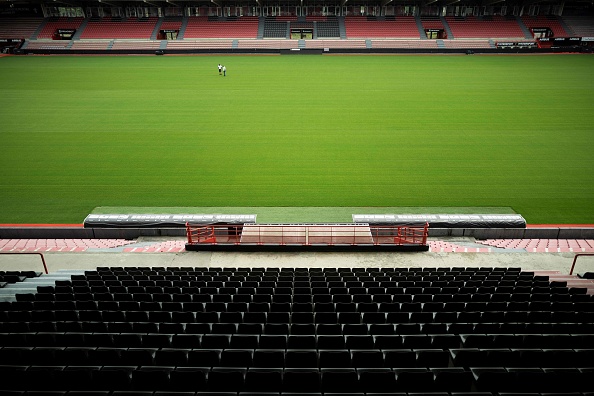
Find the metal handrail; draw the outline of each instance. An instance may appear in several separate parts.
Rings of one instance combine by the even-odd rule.
[[[0,254],[7,254],[18,255],[39,255],[41,258],[45,273],[46,274],[48,274],[48,271],[45,259],[43,254],[38,252],[0,252]]]
[[[594,253],[578,253],[580,254],[576,254],[573,260],[573,261],[569,275],[573,275],[574,268],[576,264],[577,258],[581,256],[594,256]]]

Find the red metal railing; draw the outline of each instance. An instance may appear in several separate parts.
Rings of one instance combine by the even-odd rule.
[[[187,235],[188,239],[188,243],[216,243],[216,240],[214,226],[211,225],[195,227],[191,227],[188,223],[186,223]]]
[[[364,224],[284,225],[279,224],[263,225],[248,224],[236,225],[227,224],[203,226],[194,226],[186,223],[188,244],[209,244],[292,245],[301,245],[305,246],[318,245],[397,245],[401,246],[408,245],[424,246],[427,244],[428,224],[405,226],[371,226]]]
[[[573,260],[573,262],[570,270],[569,275],[573,275],[573,273],[576,263],[578,257],[583,256],[594,256],[594,253],[578,253],[580,254],[576,254]]]
[[[0,252],[0,254],[22,255],[39,255],[41,258],[45,273],[46,274],[48,274],[48,271],[45,259],[43,254],[38,252]]]
[[[377,244],[413,245],[427,245],[428,227],[430,226],[426,223],[423,225],[391,226],[369,226],[374,237],[374,243]]]

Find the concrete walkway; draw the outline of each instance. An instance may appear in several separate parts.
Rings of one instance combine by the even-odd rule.
[[[92,269],[98,266],[183,267],[393,267],[397,268],[416,267],[518,267],[528,271],[547,271],[554,270],[568,274],[575,254],[568,252],[562,253],[556,252],[544,253],[521,250],[492,249],[488,252],[440,251],[416,253],[383,252],[373,253],[354,253],[315,252],[285,253],[257,252],[252,253],[218,252],[129,252],[122,249],[88,249],[81,252],[63,252],[55,251],[43,252],[49,271],[54,272],[60,269]],[[33,255],[0,255],[0,270],[43,270],[40,257]],[[594,271],[594,257],[581,257],[575,272]],[[475,242],[471,239],[463,240],[457,238],[452,241],[443,240],[439,243],[473,246]],[[145,239],[136,243],[164,243],[163,239],[151,241]]]

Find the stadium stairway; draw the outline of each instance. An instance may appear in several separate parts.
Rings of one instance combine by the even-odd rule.
[[[38,27],[37,29],[30,38],[31,40],[37,39],[38,35],[42,32],[48,20],[47,18],[43,20],[43,21]]]
[[[565,286],[569,288],[579,288],[586,289],[586,294],[590,295],[594,295],[594,282],[590,279],[584,279],[580,278],[576,275],[570,275],[564,274],[559,271],[534,271],[535,276],[548,276],[550,283],[556,285]]]
[[[416,15],[418,16],[415,16],[415,20],[417,27],[418,28],[420,37],[422,40],[426,40],[427,38],[424,28],[422,24],[420,16]]]
[[[73,34],[72,40],[80,40],[80,38],[85,29],[88,24],[89,20],[89,18],[85,18],[82,22],[74,35]]]
[[[261,16],[257,19],[259,19],[257,37],[257,39],[263,39],[264,35],[265,17]]]
[[[158,35],[158,33],[163,22],[164,18],[165,17],[160,17],[155,25],[155,26],[150,38],[152,40],[156,40]]]
[[[440,19],[445,29],[447,36],[448,39],[453,39],[455,38],[449,25],[446,20],[444,16],[440,16]]]
[[[576,36],[576,34],[574,30],[568,25],[562,17],[560,17],[556,19],[561,25],[566,32],[571,36]]]
[[[38,277],[25,279],[23,282],[10,283],[0,289],[0,301],[16,301],[15,294],[32,293],[37,293],[37,286],[54,286],[58,280],[70,280],[72,275],[80,275],[84,274],[84,270],[59,270],[56,272],[42,275]]]
[[[180,40],[184,38],[185,31],[187,27],[188,23],[188,17],[186,16],[185,15],[182,19],[182,23],[179,31],[177,39]]]
[[[526,39],[533,39],[533,36],[529,29],[526,26],[519,16],[517,16],[515,17],[518,24],[522,30]]]
[[[340,39],[347,39],[344,17],[342,16],[337,17],[339,28]]]

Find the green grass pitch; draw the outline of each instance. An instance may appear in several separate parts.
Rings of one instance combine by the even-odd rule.
[[[508,56],[234,56],[0,57],[0,223],[79,223],[97,207],[137,206],[152,207],[510,207],[531,223],[594,223],[594,57],[586,55]],[[227,77],[217,75],[217,63],[227,65]]]

